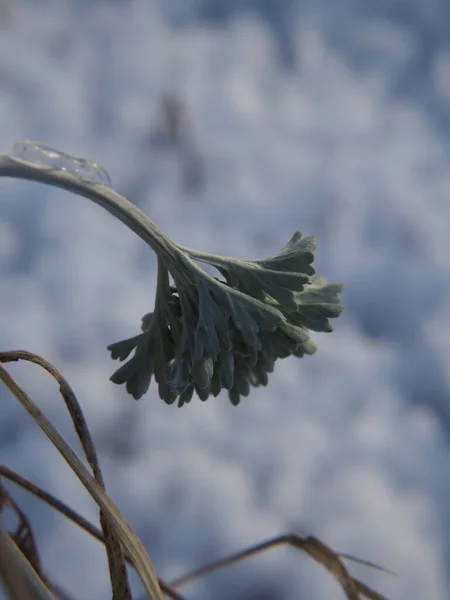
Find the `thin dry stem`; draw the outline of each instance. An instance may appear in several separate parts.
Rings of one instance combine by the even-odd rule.
[[[2,512],[7,507],[11,508],[17,519],[17,524],[14,531],[9,533],[11,538],[46,586],[48,583],[42,569],[42,565],[32,528],[30,523],[26,516],[4,487],[0,480],[0,494],[1,502],[0,511]]]
[[[11,538],[9,534],[5,531],[0,522],[0,578],[8,594],[10,600],[55,600],[36,572]]]
[[[315,537],[305,537],[293,533],[279,536],[251,547],[243,551],[213,562],[174,580],[170,585],[158,579],[163,592],[174,600],[185,600],[174,588],[191,582],[199,578],[275,547],[289,545],[308,554],[331,574],[341,586],[348,600],[360,600],[364,598],[371,600],[387,600],[386,598],[350,575],[342,559],[350,560],[374,568],[387,571],[378,566],[351,556],[337,553]],[[132,600],[127,577],[124,588],[120,567],[126,574],[125,560],[134,566],[135,557],[122,550],[120,542],[110,525],[114,526],[109,513],[103,509],[103,504],[99,501],[103,533],[69,507],[44,490],[0,464],[0,475],[12,481],[38,497],[71,520],[101,542],[107,547],[114,593],[113,600]],[[25,360],[40,365],[54,377],[60,386],[60,390],[89,463],[93,471],[97,483],[104,491],[104,483],[94,445],[81,409],[75,395],[64,377],[49,363],[37,355],[23,351],[0,353],[0,363],[21,360]],[[78,460],[28,396],[0,364],[0,378],[9,388],[35,419],[67,459],[67,454],[72,453],[70,464]],[[97,501],[95,486],[87,485],[88,489]],[[85,479],[80,478],[86,486]]]
[[[129,553],[133,560],[135,567],[148,594],[155,600],[162,600],[162,594],[155,571],[142,543],[133,531],[123,516],[101,487],[89,472],[67,443],[30,397],[8,372],[0,362],[0,379],[29,414],[47,436],[73,470],[92,497],[103,510],[107,512],[117,534],[120,538],[120,542]]]
[[[176,587],[187,584],[207,575],[273,548],[284,545],[288,545],[305,552],[326,569],[340,584],[349,600],[358,600],[365,598],[372,600],[387,600],[387,598],[378,593],[350,575],[342,561],[342,557],[315,537],[303,537],[295,533],[291,533],[276,537],[253,546],[245,550],[212,562],[194,571],[188,573],[172,581],[171,584]],[[350,559],[372,567],[371,564],[352,557]]]
[[[54,496],[34,483],[23,477],[3,464],[0,464],[0,476],[16,484],[53,508],[100,542],[104,544],[104,538],[102,532],[96,527],[70,507]],[[164,594],[174,600],[186,600],[186,598],[182,595],[171,585],[159,577],[159,583]],[[125,560],[133,567],[133,562],[125,551]]]
[[[73,423],[74,427],[94,476],[99,485],[105,490],[105,485],[94,443],[81,407],[74,392],[65,378],[53,365],[43,358],[33,353],[26,351],[10,351],[0,353],[0,362],[4,363],[22,360],[36,364],[48,372],[58,383],[61,394]],[[113,595],[113,600],[132,600],[131,592],[122,547],[114,532],[110,521],[104,511],[100,508],[100,520],[105,540],[105,545],[108,561],[110,578]]]

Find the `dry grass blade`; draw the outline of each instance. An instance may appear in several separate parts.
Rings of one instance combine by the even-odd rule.
[[[345,553],[338,553],[338,556],[343,559],[347,560],[372,569],[381,571],[394,577],[398,577],[398,575],[392,571],[386,568],[369,561],[364,560]]]
[[[4,465],[0,464],[0,476],[18,485],[22,488],[35,496],[66,517],[100,542],[104,543],[104,539],[101,531],[71,508],[48,492],[44,490],[32,482],[13,471]],[[164,580],[159,579],[159,583],[163,593],[174,600],[187,600],[182,595]],[[133,566],[132,560],[126,555],[126,560]]]
[[[29,563],[48,590],[52,592],[56,599],[61,600],[69,600],[67,593],[62,590],[44,573],[35,538],[31,524],[24,513],[18,506],[13,499],[6,488],[1,484],[2,469],[0,464],[0,512],[9,507],[15,514],[17,521],[17,525],[14,531],[9,533],[12,540]]]
[[[0,481],[0,512],[10,506],[17,519],[17,525],[13,533],[9,534],[13,541],[24,556],[44,583],[48,586],[48,582],[43,574],[41,562],[31,525],[26,516],[11,497],[7,490],[3,486]]]
[[[348,572],[339,555],[319,540],[313,537],[304,538],[297,534],[292,533],[285,535],[281,535],[219,560],[210,563],[172,581],[171,584],[176,587],[184,585],[225,567],[229,566],[275,547],[290,545],[307,553],[320,564],[336,579],[343,589],[348,600],[360,600],[364,598],[371,600],[388,600],[388,599],[352,577]],[[368,566],[372,565],[359,561]]]
[[[55,600],[54,596],[50,593],[36,573],[5,530],[0,524],[0,578],[9,596],[10,600]]]
[[[293,545],[306,552],[331,573],[340,584],[347,595],[348,600],[360,600],[361,597],[365,597],[371,600],[388,600],[366,586],[361,586],[358,580],[352,578],[342,561],[337,553],[316,538],[310,537],[303,539],[299,536],[295,536],[295,543]]]
[[[0,363],[0,379],[8,388],[36,422],[65,459],[102,510],[107,514],[118,538],[123,547],[128,553],[144,586],[145,590],[153,600],[162,600],[162,594],[157,577],[150,560],[142,544],[117,508],[107,496],[103,489],[91,475],[83,464],[66,442],[29,396],[14,379],[4,366]]]
[[[64,401],[85,454],[88,462],[99,485],[105,490],[105,485],[94,443],[81,407],[70,385],[60,372],[50,363],[43,358],[33,353],[25,351],[11,351],[0,353],[0,362],[4,363],[21,360],[34,363],[48,372],[58,383],[61,395]],[[122,548],[115,535],[113,529],[104,511],[100,509],[100,519],[105,541],[113,597],[119,600],[132,600],[126,565]]]

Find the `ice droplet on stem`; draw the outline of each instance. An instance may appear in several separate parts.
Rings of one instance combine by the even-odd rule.
[[[65,171],[93,183],[111,186],[111,180],[109,175],[105,169],[100,165],[87,159],[79,158],[51,148],[43,144],[30,141],[16,142],[11,149],[10,156],[49,170],[56,170]]]

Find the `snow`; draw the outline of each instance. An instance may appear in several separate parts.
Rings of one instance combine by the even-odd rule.
[[[448,7],[444,2],[377,3],[337,0],[332,4],[285,1],[157,1],[3,0],[0,13],[0,150],[6,153],[15,141],[30,139],[103,165],[111,176],[113,187],[141,208],[178,242],[201,250],[237,256],[264,257],[280,249],[296,229],[318,237],[317,273],[347,286],[342,300],[346,309],[331,335],[315,336],[320,350],[313,358],[280,361],[266,389],[254,390],[237,409],[223,395],[204,404],[197,400],[179,410],[161,403],[154,388],[138,404],[107,379],[117,366],[108,356],[105,345],[138,332],[141,317],[153,308],[155,258],[150,249],[101,209],[75,196],[37,184],[0,179],[0,319],[2,349],[23,348],[40,353],[60,368],[78,395],[100,448],[109,492],[143,540],[161,576],[173,577],[210,559],[291,530],[318,537],[337,550],[380,564],[399,574],[397,578],[351,564],[358,577],[393,600],[445,600],[450,592],[450,447],[450,355],[449,168],[449,60]],[[267,597],[343,598],[340,588],[306,557],[280,549],[186,589],[188,597],[249,599],[267,593]],[[33,515],[47,571],[75,597],[93,600],[109,597],[102,549],[23,494],[20,505]],[[39,432],[2,389],[3,410],[0,431],[3,463],[49,488],[94,521],[96,512],[86,494]],[[189,135],[204,178],[204,186],[188,186],[186,154],[154,142],[164,94],[175,94],[184,102],[189,119]],[[34,367],[21,364],[10,368],[71,443],[77,445],[53,383]]]

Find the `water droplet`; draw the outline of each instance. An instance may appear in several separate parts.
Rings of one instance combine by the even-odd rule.
[[[108,173],[103,167],[96,163],[86,159],[78,158],[36,142],[25,141],[15,143],[12,148],[10,153],[11,157],[22,160],[42,168],[46,168],[50,170],[58,170],[67,172],[94,183],[111,186],[111,181]]]
[[[185,360],[179,357],[177,358],[173,358],[166,364],[165,369],[165,378],[170,387],[177,390],[181,392],[186,389],[189,384],[190,377],[189,376],[189,371]]]

